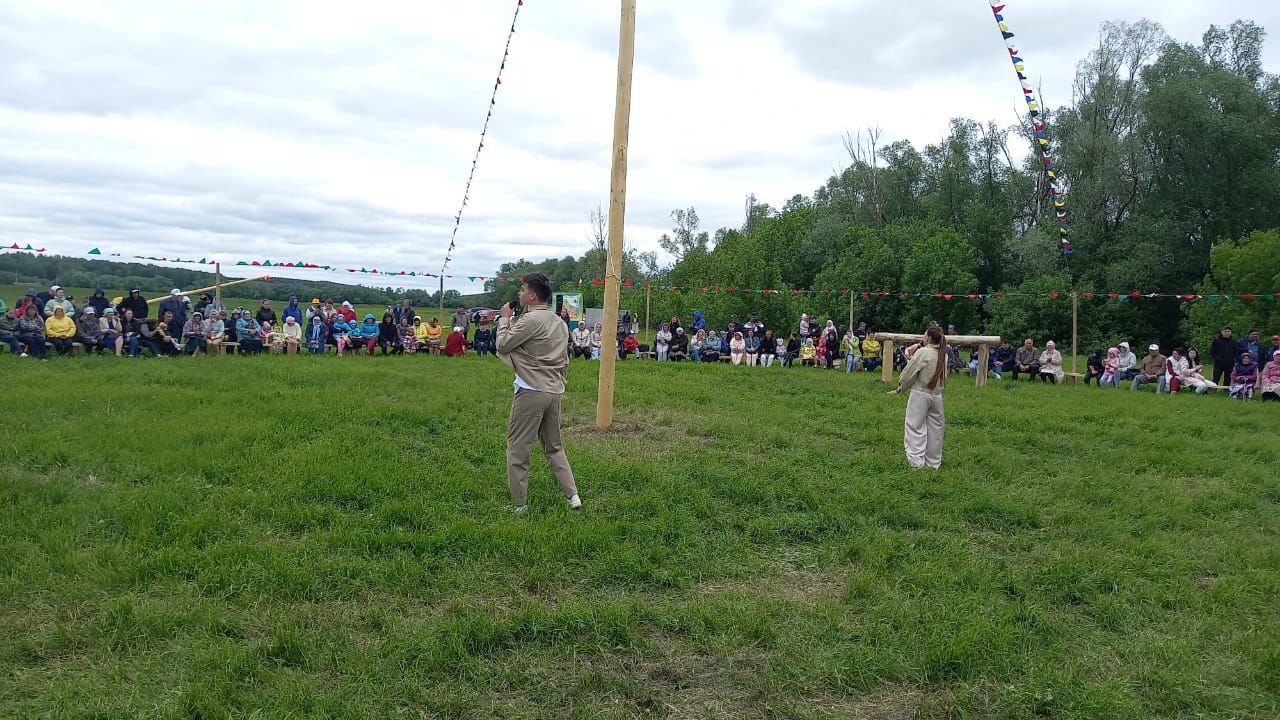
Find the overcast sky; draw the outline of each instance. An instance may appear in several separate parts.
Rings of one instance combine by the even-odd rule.
[[[283,1],[0,0],[0,239],[76,256],[98,246],[107,254],[285,260],[436,272],[442,263],[516,0],[365,2]],[[809,194],[846,160],[840,138],[845,131],[879,125],[885,142],[906,138],[920,146],[941,139],[952,116],[1013,124],[1022,96],[985,0],[926,0],[908,4],[863,0],[640,0],[631,134],[626,241],[640,250],[655,249],[673,208],[696,206],[706,230],[741,224],[746,194],[778,206],[794,193]],[[502,261],[582,254],[588,246],[588,212],[607,205],[619,3],[613,0],[526,0],[450,270],[449,288],[479,290],[463,276],[492,274]],[[1273,32],[1263,59],[1267,71],[1280,72],[1280,3],[1109,0],[1010,0],[1005,13],[1033,79],[1050,107],[1068,102],[1075,64],[1092,48],[1103,20],[1151,18],[1178,39],[1195,42],[1209,25],[1250,18]],[[407,281],[372,279],[374,285],[411,286]]]

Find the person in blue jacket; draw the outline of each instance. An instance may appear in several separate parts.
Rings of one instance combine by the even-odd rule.
[[[330,333],[336,345],[338,353],[341,357],[348,348],[352,348],[353,353],[355,352],[353,342],[358,342],[358,338],[352,338],[352,328],[350,324],[345,321],[341,315],[336,315],[330,328]]]
[[[376,316],[371,313],[367,313],[364,317],[364,320],[359,329],[362,341],[365,343],[369,356],[374,355],[380,332]]]
[[[298,295],[290,296],[288,304],[281,314],[280,320],[282,325],[286,322],[288,317],[292,316],[299,325],[304,325],[304,308],[300,305]]]
[[[326,327],[320,315],[314,313],[311,317],[311,321],[306,330],[306,347],[314,354],[323,354],[326,350]]]
[[[256,354],[261,352],[263,348],[261,337],[261,327],[257,320],[249,313],[241,308],[241,317],[236,322],[236,335],[240,354]]]
[[[705,320],[700,309],[694,309],[693,314],[694,318],[692,323],[693,333],[695,334],[700,330],[705,330]]]

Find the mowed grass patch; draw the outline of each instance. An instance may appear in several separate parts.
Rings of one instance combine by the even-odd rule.
[[[870,376],[821,371],[620,363],[615,428],[595,429],[596,364],[574,363],[564,404],[565,442],[586,503],[581,513],[567,510],[543,459],[535,457],[528,514],[510,515],[505,480],[505,428],[512,374],[496,359],[251,357],[122,360],[96,357],[32,362],[0,356],[8,431],[0,448],[0,717],[631,717],[1118,718],[1151,717],[1270,718],[1280,713],[1280,455],[1274,407],[1203,397],[996,383],[981,392],[957,376],[947,391],[948,435],[943,471],[907,471],[901,445],[903,401]]]

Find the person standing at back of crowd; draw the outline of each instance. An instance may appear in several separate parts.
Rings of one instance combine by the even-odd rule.
[[[498,323],[496,347],[499,357],[515,372],[514,395],[508,425],[507,452],[507,477],[514,510],[523,513],[527,506],[528,475],[530,455],[534,441],[540,440],[547,461],[571,509],[581,508],[581,503],[572,470],[562,445],[560,425],[561,406],[568,370],[568,329],[547,305],[551,292],[550,283],[542,273],[529,273],[520,278],[521,287],[519,299],[524,311],[518,319],[509,303],[503,306]]]
[[[141,294],[139,287],[131,288],[127,297],[122,300],[117,309],[119,315],[123,318],[126,310],[133,310],[133,319],[140,320],[147,318],[149,313],[149,305],[144,297]]]
[[[185,325],[187,318],[187,314],[186,307],[181,298],[181,290],[177,288],[172,288],[170,295],[159,303],[157,311],[157,318],[163,319],[166,311],[173,313],[171,322],[178,326],[178,330]],[[136,311],[134,316],[137,317]]]
[[[470,316],[464,308],[458,307],[455,312],[452,319],[451,326],[461,328],[460,331],[464,339],[467,337],[470,323]]]
[[[942,392],[945,382],[946,369],[945,358],[945,337],[937,326],[926,329],[924,344],[915,352],[900,376],[897,388],[888,393],[892,395],[900,394],[904,389],[910,391],[904,422],[904,447],[909,465],[913,468],[939,469],[942,459],[945,422]]]
[[[1213,365],[1212,381],[1216,384],[1220,384],[1223,379],[1229,379],[1237,357],[1237,344],[1232,335],[1232,328],[1228,326],[1223,326],[1218,334],[1211,343],[1209,352]]]

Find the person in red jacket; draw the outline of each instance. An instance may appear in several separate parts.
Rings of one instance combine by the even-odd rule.
[[[449,357],[465,355],[467,344],[461,327],[455,326],[446,340],[444,351],[444,355]]]

